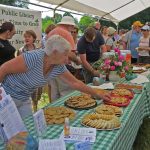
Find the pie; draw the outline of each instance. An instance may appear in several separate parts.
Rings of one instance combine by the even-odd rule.
[[[120,96],[124,97],[133,98],[133,94],[130,90],[121,88],[122,89],[118,88],[120,89],[114,89],[111,93],[112,96]]]
[[[108,94],[110,92],[107,90],[95,88],[92,89],[97,92],[99,94]]]
[[[122,104],[127,103],[129,101],[128,98],[119,96],[117,97],[118,96],[114,97],[111,97],[111,102],[110,100],[111,103]]]
[[[104,101],[105,104],[116,106],[120,107],[124,107],[128,105],[129,105],[130,101],[130,99],[126,97],[118,96],[112,96],[110,101]]]
[[[122,109],[116,106],[106,105],[107,104],[103,104],[101,105],[97,107],[96,106],[96,110],[95,108],[96,113],[100,114],[111,115],[121,115],[122,113]]]
[[[57,106],[59,107],[50,107],[44,110],[44,114],[46,119],[47,124],[60,124],[64,123],[66,117],[70,119],[74,119],[75,117],[75,112],[72,110],[68,108],[61,106]]]
[[[92,96],[90,96],[86,94],[87,95],[74,96],[68,99],[65,103],[65,105],[71,108],[78,109],[85,109],[93,107],[96,105],[96,101],[95,100],[90,97]]]
[[[114,115],[109,115],[99,114],[91,113],[93,114],[88,114],[84,116],[81,123],[86,126],[98,129],[108,130],[115,129],[119,128],[121,125],[121,123],[118,117]]]
[[[114,87],[120,89],[127,89],[132,90],[133,89],[142,90],[143,86],[139,85],[125,84],[118,84]]]

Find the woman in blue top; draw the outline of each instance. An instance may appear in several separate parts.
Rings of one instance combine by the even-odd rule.
[[[31,114],[32,114],[30,97],[36,88],[44,86],[48,81],[49,80],[56,77],[60,75],[61,79],[65,81],[73,88],[82,92],[84,92],[92,95],[98,98],[108,101],[110,100],[110,95],[108,94],[98,94],[91,88],[87,86],[82,82],[78,80],[66,69],[65,65],[68,61],[68,54],[71,48],[70,44],[63,38],[62,37],[58,35],[54,35],[48,39],[44,50],[37,50],[29,52],[24,53],[21,55],[3,64],[0,68],[0,82],[2,82],[2,86],[5,90],[7,94],[10,94],[16,104],[16,105],[21,116],[23,118]]]

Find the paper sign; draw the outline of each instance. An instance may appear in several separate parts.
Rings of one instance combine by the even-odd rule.
[[[36,112],[33,116],[34,116],[34,120],[38,135],[40,136],[45,132],[47,127],[44,114],[43,109],[40,109],[40,110]]]
[[[88,142],[86,141],[91,142],[95,142],[96,138],[96,129],[94,128],[84,128],[74,127],[70,127],[70,135],[66,137],[64,135],[64,140],[68,142]]]
[[[39,140],[39,149],[37,150],[66,150],[65,143],[63,140],[64,139],[59,138],[61,139],[51,139],[53,140],[43,139]]]
[[[11,95],[8,95],[0,101],[0,117],[1,133],[1,137],[3,137],[5,141],[7,137],[8,140],[18,133],[23,131],[27,131],[24,124],[18,111],[15,104],[10,96]]]
[[[88,142],[81,142],[73,144],[75,145],[75,150],[92,150],[92,144]]]

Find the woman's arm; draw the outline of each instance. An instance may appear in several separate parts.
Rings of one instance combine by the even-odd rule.
[[[8,61],[2,65],[1,64],[0,71],[0,82],[2,82],[6,75],[11,74],[19,73],[23,73],[27,71],[27,67],[24,60],[23,55],[21,55],[17,57],[9,61]]]
[[[106,101],[109,101],[110,99],[110,95],[108,94],[99,94],[96,92],[90,87],[85,84],[81,81],[77,79],[68,71],[64,72],[64,73],[60,75],[60,78],[66,82],[66,83],[70,85],[70,87],[71,87],[76,90],[78,90],[85,93],[89,94],[97,98],[102,99]]]

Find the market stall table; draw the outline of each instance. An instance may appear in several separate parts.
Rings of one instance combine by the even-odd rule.
[[[130,103],[127,107],[123,109],[123,114],[120,118],[121,122],[121,128],[117,130],[107,131],[97,131],[96,141],[93,145],[93,150],[125,150],[129,149],[128,150],[132,149],[132,146],[137,134],[139,128],[142,122],[143,118],[150,115],[150,92],[148,92],[150,89],[150,83],[146,83],[143,90],[141,94],[135,94],[134,98],[132,99]],[[49,125],[45,134],[41,137],[45,139],[50,139],[59,138],[59,137],[63,130],[63,125]],[[92,109],[88,110],[76,111],[76,117],[71,123],[70,121],[71,126],[79,127],[83,127],[81,124],[81,120],[85,114],[86,114],[90,113],[94,111],[94,109]],[[65,101],[70,97],[73,96],[80,94],[76,91],[72,93],[47,106],[47,107],[52,106],[63,106]],[[33,126],[33,121],[32,117],[28,117],[28,118],[24,120],[25,123],[28,129],[33,136],[37,138],[34,125]],[[72,144],[66,144],[67,150],[74,150],[74,145]],[[3,144],[0,145],[0,150],[3,150],[4,148]],[[123,79],[119,82],[123,83],[128,82]]]

